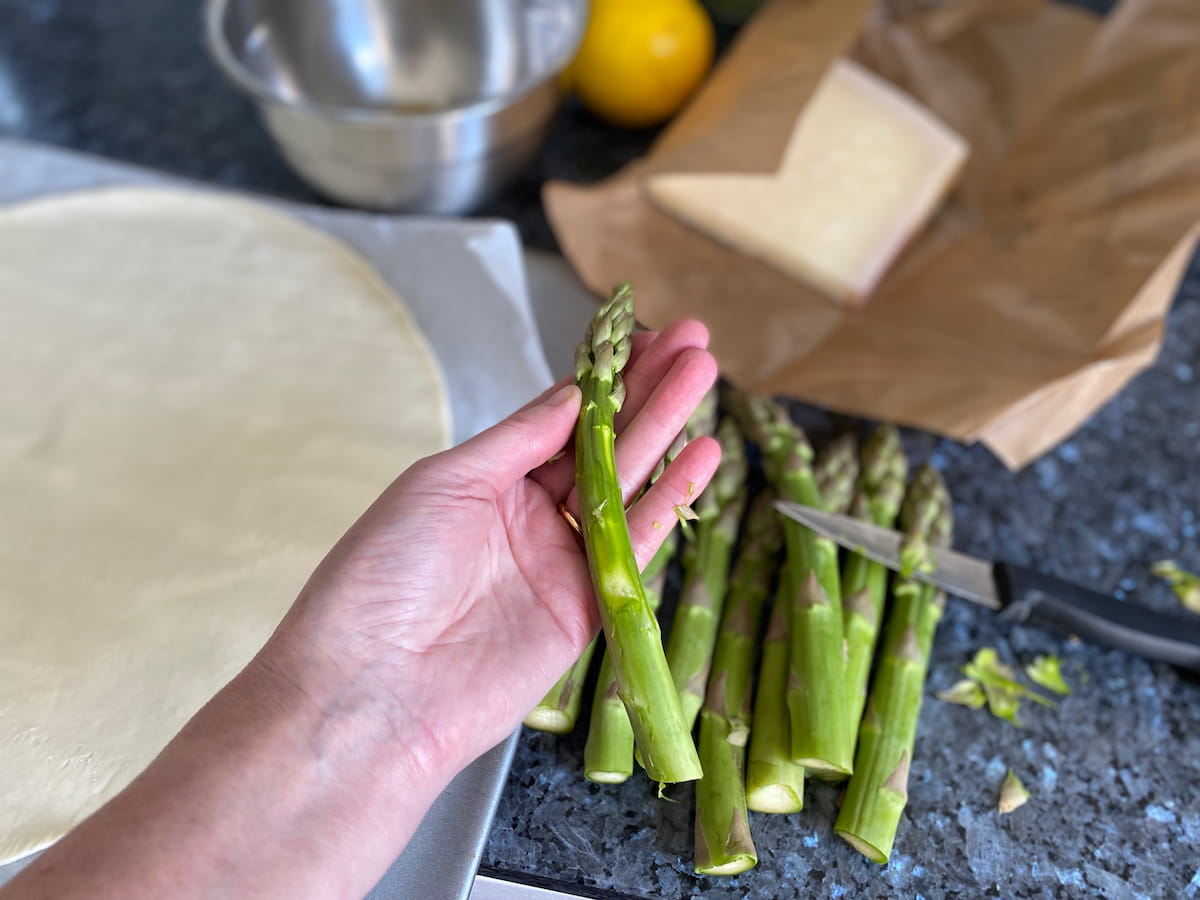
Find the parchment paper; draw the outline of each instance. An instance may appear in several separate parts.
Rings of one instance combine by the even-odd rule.
[[[559,241],[589,288],[601,294],[623,279],[634,283],[640,320],[654,328],[681,316],[696,316],[711,326],[713,347],[726,377],[747,390],[786,395],[838,411],[920,427],[968,442],[983,441],[1012,469],[1024,465],[1060,441],[1156,357],[1165,316],[1200,230],[1200,4],[1192,0],[1125,0],[1104,20],[1076,8],[1040,0],[965,0],[953,3],[871,3],[866,0],[773,0],[749,23],[697,99],[667,130],[648,155],[599,186],[547,185],[545,202]],[[773,172],[802,107],[831,58],[847,53],[920,99],[971,143],[972,153],[961,182],[930,226],[906,249],[863,311],[839,308],[804,285],[675,221],[652,206],[640,184],[650,172]]]

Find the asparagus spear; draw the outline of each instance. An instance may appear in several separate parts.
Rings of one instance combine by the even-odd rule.
[[[602,661],[593,702],[588,742],[585,748],[585,777],[595,781],[613,783],[624,781],[631,773],[633,736],[623,704],[618,695],[611,663],[606,653]],[[532,729],[562,734],[570,732],[576,724],[581,707],[584,682],[599,641],[598,637],[591,641],[580,656],[524,720],[524,724]],[[679,433],[648,481],[653,484],[689,439],[697,434],[710,434],[715,427],[717,396],[715,391],[710,391],[689,420],[687,430]],[[652,609],[657,609],[668,564],[677,549],[677,533],[673,529],[641,574]],[[630,762],[620,762],[627,755]]]
[[[536,706],[527,715],[524,720],[525,725],[536,730],[560,734],[568,733],[574,728],[580,712],[584,682],[598,643],[598,637],[592,640],[577,659]]]
[[[620,698],[610,655],[606,653],[602,660],[598,676],[584,751],[584,774],[588,780],[599,783],[622,783],[632,775],[634,754],[634,735],[624,704]],[[673,529],[642,572],[642,579],[651,610],[657,610],[661,602],[668,566],[677,549],[679,532]],[[650,478],[650,484],[654,483],[691,437],[712,432],[716,407],[715,392],[710,392],[711,401],[707,397],[692,415],[685,430],[680,432]]]
[[[854,773],[848,784],[842,806],[835,823],[835,832],[875,863],[887,862],[907,797],[908,776],[933,635],[943,607],[944,597],[935,589],[901,574],[893,589],[893,605],[886,618],[883,652],[861,726]],[[907,535],[903,551],[906,573],[932,564],[932,546],[948,544],[952,525],[949,495],[943,482],[930,466],[918,470],[901,509],[901,524]]]
[[[748,808],[758,812],[783,814],[801,811],[804,801],[804,768],[792,760],[790,722],[786,698],[790,641],[788,622],[788,604],[777,595],[763,641],[754,704],[754,726],[751,732],[747,763],[746,790]]]
[[[695,871],[704,874],[735,874],[756,865],[757,855],[749,829],[744,774],[746,738],[751,729],[751,679],[759,625],[776,567],[775,562],[781,542],[779,519],[772,506],[773,492],[760,492],[747,515],[740,551],[731,576],[703,709],[700,714],[699,751],[705,776],[697,783],[695,821]]]
[[[817,454],[813,464],[813,473],[824,508],[830,512],[845,513],[855,496],[856,481],[859,477],[860,466],[858,456],[857,441],[852,433],[847,432],[840,435],[825,445]]]
[[[582,405],[576,431],[576,473],[582,534],[608,648],[622,701],[625,705],[644,767],[651,778],[661,783],[687,782],[702,776],[699,759],[668,668],[657,621],[649,603],[634,556],[614,459],[614,416],[624,399],[624,386],[619,374],[630,356],[630,336],[634,327],[632,290],[626,284],[615,290],[610,300],[598,311],[576,353],[576,380],[582,390]]]
[[[779,600],[789,604],[790,648],[787,699],[791,725],[791,751],[793,760],[817,777],[833,780],[844,778],[852,770],[854,725],[848,715],[845,679],[845,655],[837,549],[834,543],[789,519],[783,524],[787,557],[779,592]],[[749,437],[762,448],[767,478],[785,499],[814,507],[823,507],[811,466],[812,451],[802,430],[791,421],[785,409],[767,398],[731,394],[731,403]]]
[[[667,645],[666,656],[689,729],[693,725],[702,705],[728,581],[730,563],[746,498],[747,465],[742,434],[732,419],[724,418],[717,429],[716,436],[722,448],[721,461],[708,487],[696,503],[695,542],[685,548],[683,583]]]
[[[857,553],[851,553],[846,558],[842,575],[844,622],[847,648],[847,691],[851,722],[859,723],[866,701],[869,676],[881,622],[889,575],[886,568]],[[861,468],[856,493],[849,512],[856,517],[883,527],[892,527],[903,499],[907,469],[907,460],[897,430],[891,426],[880,426],[864,444],[861,453]]]

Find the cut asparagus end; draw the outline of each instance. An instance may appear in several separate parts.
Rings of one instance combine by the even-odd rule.
[[[694,870],[699,874],[710,875],[735,875],[753,868],[757,863],[757,857],[749,855],[740,855],[720,864],[715,864],[703,866],[697,865]]]
[[[823,781],[837,782],[843,780],[851,774],[853,768],[831,764],[823,759],[808,757],[794,758],[794,763],[803,768],[806,774]]]
[[[524,722],[526,726],[536,730],[558,734],[565,734],[571,731],[575,723],[575,718],[570,716],[564,710],[542,707],[537,707],[525,717]]]
[[[835,833],[846,841],[868,860],[875,863],[884,864],[888,861],[891,848],[891,842],[885,850],[877,847],[861,837],[850,832],[835,828]]]
[[[598,642],[596,637],[588,645],[583,652],[533,710],[524,718],[524,724],[531,728],[552,733],[564,734],[570,732],[577,722],[582,703],[582,694],[585,680]]]
[[[585,778],[589,781],[601,784],[621,784],[628,780],[631,774],[630,772],[620,771],[609,771],[590,769],[585,770]]]
[[[747,807],[752,811],[771,814],[788,814],[800,812],[804,806],[802,789],[798,790],[793,786],[783,783],[783,779],[776,779],[772,782],[747,793]]]

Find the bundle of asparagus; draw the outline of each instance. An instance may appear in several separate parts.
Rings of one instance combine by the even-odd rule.
[[[952,524],[949,494],[937,471],[924,465],[905,492],[907,463],[896,429],[880,426],[860,449],[850,435],[829,442],[817,456],[783,405],[732,391],[722,395],[728,416],[715,431],[723,449],[722,464],[696,505],[695,541],[684,553],[684,582],[666,652],[654,616],[666,566],[675,547],[668,542],[639,578],[634,562],[614,467],[611,423],[623,396],[619,372],[627,356],[632,314],[628,289],[620,289],[597,315],[577,356],[577,379],[585,395],[575,442],[582,531],[601,611],[607,652],[599,675],[585,757],[586,778],[602,782],[624,781],[632,772],[634,747],[650,778],[660,782],[700,779],[696,786],[695,869],[704,874],[734,874],[757,864],[748,811],[793,812],[802,809],[805,771],[829,781],[849,779],[834,831],[871,860],[887,861],[907,797],[907,782],[930,649],[944,598],[910,576],[931,562],[932,547],[948,543]],[[840,567],[836,545],[772,510],[774,497],[857,516],[888,528],[898,516],[905,535],[905,571],[892,584],[890,610],[885,614],[889,572],[852,552]],[[566,730],[575,722],[586,658],[546,698],[538,720]],[[759,447],[769,487],[756,497],[739,531],[749,480],[742,433]],[[698,409],[676,448],[690,435],[713,432],[716,403]],[[760,644],[758,634],[777,570],[778,585],[770,620]],[[689,732],[699,716],[698,752]],[[756,651],[760,651],[757,688],[753,686]]]

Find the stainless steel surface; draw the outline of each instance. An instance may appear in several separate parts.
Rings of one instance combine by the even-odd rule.
[[[904,537],[901,533],[848,517],[785,501],[776,501],[775,506],[784,514],[848,549],[857,552],[896,571],[902,570],[900,552]],[[947,548],[935,548],[933,570],[911,572],[913,578],[936,586],[956,596],[996,610],[1004,606],[997,593],[991,563]]]
[[[537,325],[526,290],[520,240],[510,223],[474,219],[469,221],[381,217],[277,202],[279,208],[336,237],[365,258],[408,305],[442,365],[450,395],[456,441],[466,440],[542,390],[552,379],[540,346]],[[466,900],[508,772],[516,740],[515,736],[487,753],[458,775],[426,815],[414,837],[370,897],[374,900],[417,897],[427,900]],[[76,153],[0,138],[0,205],[49,193],[130,184],[199,187],[193,183]],[[1,886],[33,859],[33,855],[0,868]],[[488,356],[498,334],[517,351],[498,359]]]
[[[204,23],[206,44],[219,69],[255,100],[267,128],[291,166],[318,189],[338,201],[373,209],[449,214],[467,212],[504,186],[539,151],[560,98],[557,76],[571,59],[586,21],[587,0],[206,0]]]

